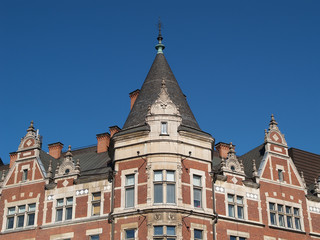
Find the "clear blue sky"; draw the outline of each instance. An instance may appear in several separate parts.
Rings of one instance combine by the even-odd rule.
[[[319,94],[320,66],[320,1],[238,1],[73,1],[29,1],[1,0],[0,5],[0,109],[1,113],[0,128],[0,156],[5,162],[9,162],[9,153],[17,150],[21,138],[25,135],[29,122],[33,119],[43,138],[43,149],[47,151],[47,144],[59,141],[74,148],[96,143],[96,134],[108,131],[108,126],[117,125],[122,127],[129,112],[130,103],[128,93],[141,87],[156,54],[155,48],[157,33],[157,20],[160,15],[164,26],[163,32],[166,57],[202,129],[215,137],[216,141],[234,142],[238,154],[242,154],[262,143],[264,138],[264,129],[268,127],[271,113],[275,114],[276,119],[290,146],[320,154],[318,139],[320,135],[320,98]]]

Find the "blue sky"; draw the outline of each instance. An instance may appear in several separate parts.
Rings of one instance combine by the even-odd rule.
[[[219,142],[234,142],[238,154],[242,154],[262,143],[264,138],[264,129],[268,127],[271,113],[275,114],[276,119],[290,146],[320,154],[318,139],[320,132],[319,84],[320,74],[320,13],[320,1],[227,1],[51,1],[30,1],[2,0],[0,4],[0,109],[1,113],[0,128],[0,156],[4,162],[9,162],[9,153],[17,150],[20,140],[25,134],[31,120],[35,121],[35,126],[43,137],[43,149],[47,151],[47,144],[59,141],[74,148],[96,144],[96,134],[108,131],[108,127],[114,125],[122,127],[129,112],[130,104],[128,93],[141,87],[156,54],[157,20],[160,15],[164,26],[163,33],[166,57],[184,93],[202,130],[210,133]]]

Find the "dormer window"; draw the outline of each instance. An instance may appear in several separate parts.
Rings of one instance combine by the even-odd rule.
[[[27,181],[28,173],[28,169],[24,169],[23,171],[22,178],[22,182],[23,182]]]
[[[166,122],[161,122],[161,135],[168,135],[168,123]]]

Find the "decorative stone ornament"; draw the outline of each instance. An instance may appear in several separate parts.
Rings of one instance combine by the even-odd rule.
[[[148,111],[148,115],[157,115],[161,114],[166,115],[175,115],[180,116],[179,110],[175,104],[173,103],[168,94],[165,82],[165,81],[163,78],[161,88],[158,99],[153,103],[150,107]]]
[[[283,134],[280,131],[278,127],[278,124],[275,119],[273,113],[271,116],[270,124],[269,122],[269,127],[268,132],[266,129],[265,132],[265,137],[264,139],[265,143],[270,143],[282,146],[283,147],[287,147],[287,144]]]
[[[71,145],[69,145],[67,153],[66,152],[65,156],[60,165],[58,165],[56,171],[56,176],[54,177],[59,177],[76,175],[80,175],[80,163],[78,158],[76,165],[73,159],[73,155],[71,152]]]
[[[234,146],[231,142],[229,145],[229,150],[228,155],[226,160],[223,159],[221,163],[222,169],[222,171],[240,175],[244,175],[244,169],[243,165],[242,160],[238,160],[236,153],[234,149]],[[225,168],[224,166],[225,164]]]
[[[20,144],[18,148],[18,151],[24,151],[26,150],[38,148],[41,149],[41,138],[37,131],[34,128],[34,123],[32,120],[28,129],[27,128],[27,133],[21,140]]]

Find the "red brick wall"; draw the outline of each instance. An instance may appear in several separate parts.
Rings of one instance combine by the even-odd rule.
[[[76,203],[75,218],[79,218],[88,216],[87,215],[88,203],[88,196],[84,196],[80,197],[77,197],[76,199]]]

